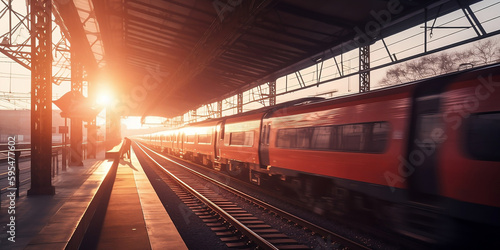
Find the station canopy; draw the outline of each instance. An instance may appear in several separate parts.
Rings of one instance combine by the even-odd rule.
[[[167,117],[178,116],[202,105],[219,100],[301,69],[344,52],[346,48],[354,48],[367,45],[371,39],[375,40],[423,23],[425,9],[430,20],[441,14],[453,11],[477,1],[457,0],[430,1],[426,0],[360,0],[338,1],[315,0],[106,0],[92,0],[88,11],[95,14],[104,48],[106,65],[101,71],[106,72],[111,83],[107,85],[96,80],[97,88],[111,88],[125,110],[125,115],[151,115]],[[70,9],[88,5],[89,0],[73,0],[74,7],[69,8],[66,1],[54,1],[72,37],[77,37],[82,27],[78,27]],[[83,58],[85,53],[80,53]]]

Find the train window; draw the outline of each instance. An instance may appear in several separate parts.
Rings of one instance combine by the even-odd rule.
[[[315,127],[314,130],[312,140],[312,148],[314,149],[325,150],[330,149],[330,144],[332,131],[332,127]]]
[[[474,114],[469,117],[467,121],[468,125],[466,129],[465,144],[466,150],[474,159],[486,161],[500,161],[500,139],[500,111],[495,113],[488,113]]]
[[[341,143],[339,149],[345,151],[361,151],[363,150],[365,130],[364,132],[364,124],[350,124],[348,125],[343,125],[338,127],[339,136],[341,136]]]
[[[381,153],[385,150],[390,129],[389,124],[386,122],[379,122],[377,123],[372,123],[373,126],[371,130],[372,134],[371,135],[366,146],[366,150],[370,152],[377,153]]]
[[[254,135],[254,131],[247,131],[243,132],[231,132],[230,135],[229,145],[234,146],[253,146]]]
[[[195,135],[187,135],[185,139],[186,139],[185,142],[188,143],[194,143],[195,141]]]
[[[296,148],[296,140],[297,130],[295,129],[281,129],[279,130],[278,131],[276,145],[277,147],[286,148]]]
[[[266,137],[266,145],[269,145],[270,137],[271,129],[271,125],[268,125],[268,129]]]
[[[198,143],[205,144],[210,144],[211,140],[211,135],[207,134],[202,134],[198,135]]]
[[[319,127],[297,128],[282,129],[278,130],[276,141],[276,147],[283,148],[291,148],[317,150],[343,151],[352,152],[379,153],[383,152],[386,146],[389,133],[389,126],[387,122],[376,122],[370,123],[351,124]]]
[[[225,132],[225,126],[222,124],[220,127],[220,133],[219,131],[220,137],[221,138],[219,139],[224,140]]]
[[[314,130],[316,129],[310,127],[308,128],[301,128],[297,129],[296,142],[296,147],[299,148],[307,149],[310,148],[310,144],[312,135]]]
[[[380,153],[384,151],[386,146],[389,131],[389,127],[388,123],[384,122],[377,122],[373,123],[351,124],[337,126],[338,135],[336,139],[340,142],[337,145],[337,150],[343,151],[356,152],[376,153]]]

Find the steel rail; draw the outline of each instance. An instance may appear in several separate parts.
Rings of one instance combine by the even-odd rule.
[[[263,208],[273,212],[281,217],[297,224],[305,228],[309,229],[313,232],[318,234],[325,238],[331,237],[336,239],[340,243],[350,249],[370,249],[370,248],[337,234],[317,225],[316,225],[276,207],[258,199],[251,196],[225,184],[218,181],[202,174],[186,166],[156,152],[148,148],[153,153],[164,159],[182,167],[196,175],[206,180],[214,183],[230,192],[231,192],[241,197],[254,203]],[[137,144],[141,144],[143,147],[147,148],[147,147],[140,143],[133,141]]]
[[[253,242],[264,249],[272,249],[277,250],[278,248],[268,241],[263,238],[259,235],[250,229],[224,210],[194,189],[181,180],[166,169],[159,163],[150,156],[142,147],[146,148],[145,146],[134,141],[134,142],[138,147],[146,156],[166,173],[170,177],[174,180],[181,186],[205,204],[222,217],[243,234],[249,238]],[[151,151],[155,153],[157,152]]]

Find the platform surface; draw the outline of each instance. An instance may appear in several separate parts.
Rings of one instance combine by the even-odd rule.
[[[104,152],[99,152],[96,159],[89,159],[83,160],[84,166],[74,167],[68,167],[66,171],[59,170],[59,173],[53,177],[52,182],[56,190],[56,195],[27,196],[27,191],[30,187],[29,183],[20,187],[20,197],[16,199],[15,212],[15,243],[8,240],[11,235],[7,233],[7,224],[10,218],[8,206],[7,193],[2,193],[2,203],[0,211],[0,249],[4,250],[19,249],[24,249],[37,235],[47,224],[62,206],[72,199],[77,192],[81,192],[86,190],[87,193],[91,192],[97,186],[98,180],[94,185],[82,186],[90,177],[94,175],[101,165],[104,158]],[[20,163],[20,168],[26,168],[30,166],[30,161],[24,161]],[[22,180],[30,177],[22,175]]]
[[[143,170],[133,150],[131,154],[131,159],[121,159],[117,172],[115,181],[109,202],[97,248],[100,249],[188,249],[155,192]]]
[[[112,161],[104,159],[104,152],[100,152],[97,159],[90,159],[84,160],[84,167],[68,167],[67,171],[62,171],[53,178],[53,184],[56,188],[56,195],[32,196],[26,196],[26,192],[30,185],[22,186],[21,195],[16,201],[16,232],[15,242],[9,242],[6,225],[9,221],[7,194],[3,194],[0,221],[0,249],[63,249],[72,234],[72,229],[76,228],[87,207],[112,165]],[[121,159],[117,171],[98,244],[98,249],[188,249],[150,183],[133,151],[130,159]],[[21,164],[29,165],[29,161]]]

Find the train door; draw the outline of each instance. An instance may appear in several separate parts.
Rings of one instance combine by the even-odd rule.
[[[184,132],[181,132],[179,138],[180,136],[179,146],[179,150],[181,158],[184,154],[184,144],[185,136]]]
[[[220,147],[224,142],[224,125],[225,125],[224,121],[222,121],[217,124],[215,136],[215,150],[214,155],[216,160],[218,160],[220,157],[221,156]]]
[[[434,93],[426,93],[426,95],[416,96],[414,101],[412,123],[412,133],[410,136],[408,155],[404,164],[409,174],[408,179],[410,199],[421,202],[431,201],[436,199],[439,192],[438,182],[439,178],[438,173],[438,165],[439,141],[435,136],[444,133],[444,125],[440,111],[440,101],[439,90],[435,90]]]
[[[270,166],[269,149],[270,134],[271,128],[271,123],[269,120],[263,119],[261,132],[260,145],[260,161],[261,165],[266,166]]]

